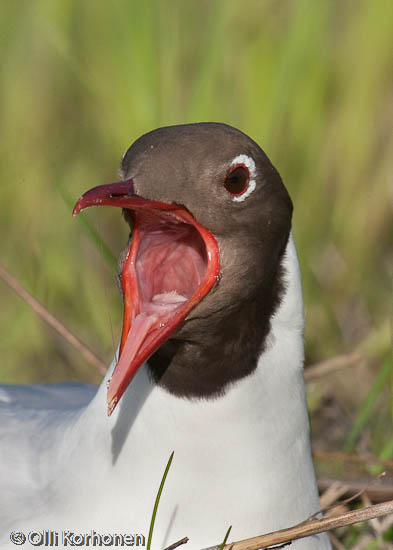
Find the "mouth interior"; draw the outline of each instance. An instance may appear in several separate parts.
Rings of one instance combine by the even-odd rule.
[[[73,211],[73,217],[88,207],[103,205],[122,207],[133,229],[132,240],[125,258],[120,275],[123,293],[124,308],[123,329],[121,341],[119,359],[107,384],[108,416],[112,413],[140,366],[167,340],[171,337],[186,319],[191,310],[200,302],[220,279],[220,263],[218,243],[212,233],[197,221],[189,211],[181,205],[144,198],[135,193],[133,181],[129,180],[98,186],[89,190],[78,199]]]
[[[133,230],[132,241],[121,272],[124,306],[123,334],[120,349],[120,357],[108,386],[108,415],[111,413],[138,369],[159,347],[175,333],[188,314],[210,289],[215,282],[216,272],[210,274],[208,260],[212,257],[212,253],[207,251],[207,246],[198,228],[175,215],[165,212],[134,211],[131,215]],[[213,269],[219,269],[217,264]]]
[[[187,301],[195,292],[203,280],[206,272],[207,262],[206,248],[203,240],[197,229],[192,225],[169,218],[165,218],[139,213],[135,221],[139,238],[139,244],[136,256],[135,268],[139,295],[138,313],[135,320],[141,315],[156,316],[164,321]]]

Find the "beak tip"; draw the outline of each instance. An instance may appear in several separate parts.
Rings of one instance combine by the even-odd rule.
[[[72,217],[76,217],[79,214],[82,209],[81,204],[80,205],[81,198],[80,198],[75,205],[72,212]]]
[[[108,399],[107,405],[108,403],[107,413],[108,417],[110,417],[116,407],[116,406],[118,402],[118,398],[116,395],[109,400],[109,396]]]

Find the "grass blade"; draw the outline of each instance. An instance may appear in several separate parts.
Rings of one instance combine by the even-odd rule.
[[[392,367],[392,361],[390,356],[388,356],[382,366],[376,378],[361,407],[358,415],[344,448],[346,452],[352,453],[353,451],[357,440],[369,419],[376,400],[385,387],[391,375]]]
[[[230,532],[232,528],[232,526],[229,526],[229,527],[224,538],[224,539],[219,548],[219,550],[223,550],[223,549],[227,542],[227,540],[229,536]]]
[[[158,506],[166,479],[168,473],[174,456],[174,450],[170,456],[165,469],[159,488],[155,501],[150,524],[149,531],[147,546],[147,550],[151,550],[151,543],[154,527]]]

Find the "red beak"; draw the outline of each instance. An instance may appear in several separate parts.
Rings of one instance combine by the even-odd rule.
[[[132,211],[134,225],[131,242],[121,274],[124,303],[124,317],[119,359],[107,389],[108,415],[111,414],[139,368],[183,323],[190,312],[204,297],[218,280],[220,268],[218,244],[213,235],[196,221],[186,209],[176,204],[146,199],[135,194],[132,180],[94,187],[79,198],[73,210],[73,217],[86,207],[104,205],[121,207]]]

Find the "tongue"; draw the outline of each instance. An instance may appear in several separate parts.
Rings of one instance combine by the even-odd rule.
[[[176,290],[160,294],[156,294],[152,299],[152,303],[156,306],[175,306],[185,302],[187,298],[179,294],[175,291]]]
[[[207,294],[218,281],[220,276],[219,250],[217,241],[210,231],[198,223],[188,210],[180,205],[152,200],[136,195],[132,180],[92,188],[80,198],[74,208],[73,215],[88,207],[98,205],[108,205],[125,208],[130,214],[133,229],[131,243],[125,258],[120,276],[123,294],[124,310],[120,357],[108,385],[108,414],[110,415],[137,371],[182,325],[191,311]]]
[[[117,403],[118,399],[116,395],[123,393],[123,386],[128,384],[135,373],[126,373],[136,354],[146,337],[152,327],[157,324],[158,318],[157,314],[148,314],[143,312],[136,316],[131,325],[125,344],[113,375],[109,382],[107,399],[108,401],[108,414],[110,415]]]

